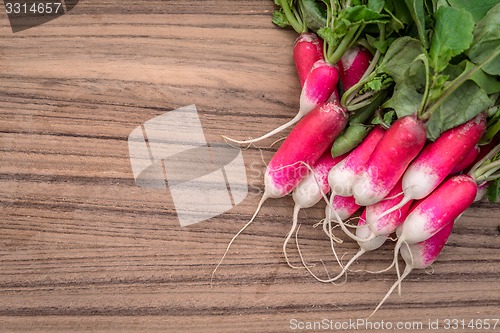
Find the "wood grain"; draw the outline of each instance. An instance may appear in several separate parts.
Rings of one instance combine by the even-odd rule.
[[[320,284],[302,270],[292,270],[285,265],[280,246],[290,226],[292,198],[268,201],[253,225],[237,239],[210,287],[210,275],[232,236],[252,216],[262,188],[263,160],[269,160],[276,147],[268,148],[272,140],[243,152],[251,188],[248,198],[225,214],[193,226],[180,228],[169,192],[136,187],[131,170],[127,142],[128,134],[142,122],[184,105],[197,104],[208,142],[221,143],[220,133],[239,138],[256,137],[290,118],[295,112],[300,89],[291,58],[294,33],[276,28],[270,23],[273,1],[88,1],[82,1],[69,13],[42,26],[12,34],[5,13],[0,14],[0,251],[0,332],[52,331],[99,332],[215,331],[278,332],[290,330],[290,319],[309,321],[327,319],[340,322],[367,317],[395,279],[394,271],[375,275],[363,272],[349,274],[345,285]],[[469,209],[457,225],[443,253],[431,271],[414,271],[403,284],[403,296],[393,295],[372,320],[420,322],[445,318],[472,319],[500,318],[499,206],[480,202]],[[300,246],[316,273],[326,277],[320,258],[332,274],[338,271],[325,236],[312,225],[321,219],[322,205],[301,212]],[[391,243],[355,263],[356,270],[378,270],[391,263]],[[356,243],[347,241],[336,249],[347,258],[356,250]],[[289,245],[292,262],[299,263],[295,245]]]

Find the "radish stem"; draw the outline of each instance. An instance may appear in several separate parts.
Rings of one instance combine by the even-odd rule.
[[[284,12],[286,17],[290,24],[293,28],[298,34],[304,32],[304,24],[300,21],[298,16],[292,12],[292,10],[289,5],[288,0],[278,0],[279,3],[283,9]]]

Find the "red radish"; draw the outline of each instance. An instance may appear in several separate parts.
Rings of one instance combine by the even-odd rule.
[[[350,152],[344,160],[332,168],[328,176],[328,181],[333,193],[348,197],[353,195],[353,185],[369,159],[376,146],[384,135],[385,131],[382,127],[376,126],[368,135],[359,146]]]
[[[464,157],[453,169],[450,173],[450,175],[458,174],[459,173],[465,170],[469,167],[473,165],[474,162],[479,155],[480,151],[480,147],[476,144],[472,149],[468,151]]]
[[[367,223],[371,231],[376,235],[388,235],[395,231],[400,224],[404,222],[410,208],[411,201],[405,204],[404,206],[397,210],[380,218],[379,216],[388,209],[398,204],[402,199],[401,195],[402,189],[402,182],[401,178],[391,191],[390,191],[385,199],[373,205],[366,207],[366,217]]]
[[[299,35],[295,41],[293,51],[293,55],[294,61],[299,78],[301,87],[303,87],[306,79],[313,66],[316,61],[324,59],[323,46],[323,40],[314,33],[310,32],[304,32]]]
[[[251,218],[236,234],[230,241],[222,258],[212,273],[212,278],[225,257],[231,245],[239,234],[240,234],[252,223],[265,201],[269,198],[279,198],[285,196],[291,192],[296,186],[307,174],[311,165],[314,165],[316,162],[331,146],[336,137],[340,134],[346,125],[348,120],[348,115],[346,110],[337,102],[330,102],[315,108],[294,127],[268,164],[264,178],[265,186],[265,190],[255,212]]]
[[[358,83],[370,65],[370,61],[372,60],[373,56],[370,51],[361,46],[354,46],[346,51],[339,61],[339,68],[340,80],[345,91],[346,91],[353,86]]]
[[[318,60],[313,66],[303,86],[300,98],[300,107],[296,116],[291,120],[268,133],[260,137],[254,139],[243,141],[236,140],[225,137],[226,140],[239,144],[247,144],[256,142],[262,140],[282,131],[296,123],[317,107],[328,101],[336,89],[336,87],[338,80],[338,70],[337,66],[328,63],[323,60]]]
[[[410,162],[415,158],[424,146],[426,139],[426,125],[414,115],[410,115],[398,119],[386,132],[371,155],[366,165],[366,168],[357,179],[354,185],[354,196],[358,205],[365,206],[373,205],[386,197],[390,190],[394,187],[405,171]]]
[[[486,129],[486,122],[484,114],[480,115],[461,125],[444,132],[436,141],[427,145],[419,155],[409,166],[403,175],[402,182],[404,197],[399,204],[386,211],[382,216],[398,209],[411,200],[418,200],[423,198],[430,194],[450,174],[453,169],[478,142]]]
[[[404,272],[393,285],[369,317],[374,315],[375,313],[382,305],[394,290],[400,284],[404,278],[410,274],[413,269],[424,269],[430,266],[437,258],[441,252],[447,241],[454,225],[454,221],[452,221],[431,237],[418,243],[412,244],[407,244],[407,246],[401,248],[401,253],[406,265]],[[397,229],[400,231],[401,226]]]
[[[401,233],[395,246],[394,255],[394,262],[398,276],[400,276],[397,261],[398,254],[400,249],[403,244],[415,244],[427,240],[456,219],[473,203],[477,193],[476,182],[470,175],[459,175],[448,179],[443,183],[427,197],[417,202],[410,213],[402,224]]]
[[[343,156],[333,158],[328,149],[317,161],[312,168],[312,172],[309,172],[305,178],[296,186],[292,193],[295,204],[293,214],[293,221],[292,226],[287,236],[283,245],[283,250],[285,258],[289,266],[293,268],[297,268],[290,264],[286,251],[286,247],[297,226],[298,220],[298,216],[300,209],[308,208],[317,204],[330,190],[327,179],[329,170],[344,158]]]

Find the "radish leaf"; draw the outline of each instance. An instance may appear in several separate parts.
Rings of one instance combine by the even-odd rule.
[[[488,111],[488,115],[489,119],[487,123],[487,128],[486,132],[481,139],[480,143],[482,144],[486,144],[490,143],[495,136],[500,132],[500,107],[496,106],[491,108]]]
[[[423,53],[421,43],[417,40],[410,37],[401,37],[394,41],[387,51],[380,65],[376,71],[389,74],[397,84],[404,80],[404,74],[416,57]]]
[[[488,74],[481,70],[479,70],[473,74],[470,79],[474,81],[488,95],[500,92],[500,83],[496,77]],[[462,67],[465,63],[465,72],[473,69],[476,66],[470,62],[466,60],[461,63]]]
[[[473,0],[475,1],[467,0],[448,0],[448,2],[452,7],[464,9],[470,12],[475,22],[481,20],[485,15],[492,7],[498,3],[498,0]]]
[[[478,22],[474,32],[474,36],[471,48],[468,51],[468,55],[471,60],[478,65],[485,61],[492,56],[496,57],[490,61],[482,69],[487,73],[493,75],[500,75],[500,55],[498,54],[500,42],[500,3],[491,9],[490,9],[483,19]]]
[[[477,84],[470,80],[467,80],[458,87],[441,105],[435,112],[433,112],[427,123],[428,137],[431,141],[437,139],[441,133],[449,129],[464,123],[486,109],[492,104],[491,100],[488,96]]]
[[[428,40],[427,35],[425,29],[425,19],[424,4],[424,0],[404,0],[409,10],[417,29],[419,38],[423,46],[427,49],[428,45]]]
[[[438,73],[444,70],[447,66],[452,57],[456,56],[468,49],[472,42],[473,36],[474,22],[470,13],[462,9],[458,9],[451,7],[440,7],[435,13],[435,26],[429,53],[430,59],[430,64],[434,69]]]
[[[278,10],[276,10],[273,14],[272,22],[276,25],[282,28],[285,28],[290,26],[290,23],[287,18],[282,9]]]
[[[490,202],[495,203],[496,203],[500,195],[500,179],[497,179],[490,182],[487,189],[487,197]]]
[[[387,101],[383,105],[384,108],[390,108],[396,111],[398,118],[408,115],[415,114],[417,113],[424,97],[423,92],[425,88],[425,69],[423,63],[415,59],[407,68],[407,69],[401,76],[401,80],[395,85],[393,96]]]
[[[367,6],[369,9],[378,13],[380,13],[383,9],[385,5],[385,1],[383,0],[368,0],[368,2]]]
[[[301,7],[303,20],[304,20],[307,27],[311,30],[316,32],[317,31],[326,25],[326,13],[324,9],[320,5],[320,4],[313,0],[300,0]]]

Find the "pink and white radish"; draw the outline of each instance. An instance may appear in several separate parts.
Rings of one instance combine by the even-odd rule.
[[[366,207],[362,214],[358,223],[358,227],[356,229],[356,236],[361,240],[357,242],[360,247],[359,253],[357,255],[358,257],[364,253],[370,251],[377,249],[387,240],[389,234],[385,235],[375,235],[370,229],[368,223],[367,216],[367,212]]]
[[[394,264],[396,264],[396,269],[399,279],[399,267],[397,263],[398,254],[400,249],[403,244],[416,244],[430,238],[456,219],[473,203],[477,193],[476,182],[470,175],[459,175],[448,179],[443,183],[427,197],[417,202],[411,212],[405,220],[401,228],[401,233],[395,246],[394,255]]]
[[[330,204],[325,207],[325,221],[332,221],[335,215],[332,210],[335,210],[341,220],[345,220],[351,217],[361,206],[357,205],[353,196],[348,197],[344,196],[336,195],[332,193],[329,200]]]
[[[358,251],[344,267],[346,271],[352,264],[357,259],[362,255],[367,252],[372,251],[377,249],[383,245],[387,239],[389,235],[375,235],[370,229],[367,223],[366,215],[367,211],[365,207],[362,213],[358,222],[356,230],[356,234],[357,242],[360,247]]]
[[[385,131],[382,127],[376,126],[368,135],[359,146],[353,150],[338,164],[332,168],[328,176],[328,181],[333,193],[343,196],[348,197],[353,195],[353,186],[357,178],[364,168],[375,148],[384,135]]]
[[[381,217],[378,217],[390,208],[398,204],[402,199],[401,192],[402,194],[402,180],[400,179],[393,189],[388,193],[387,198],[375,204],[366,207],[366,220],[370,230],[376,235],[388,235],[394,232],[398,226],[404,222],[410,208],[412,201],[408,202],[399,209],[391,213]]]
[[[401,253],[406,265],[404,272],[393,285],[369,317],[374,315],[379,308],[380,308],[396,287],[400,285],[403,279],[410,274],[413,269],[424,269],[430,266],[438,257],[445,245],[451,233],[454,224],[454,220],[445,226],[430,238],[415,244],[407,244],[407,246],[401,248]],[[401,227],[398,228],[398,233],[401,233]]]
[[[297,115],[291,120],[268,133],[260,137],[254,139],[242,141],[232,139],[224,137],[227,140],[239,144],[250,144],[262,140],[280,132],[296,123],[315,108],[328,101],[336,89],[339,75],[337,66],[329,63],[323,60],[317,60],[311,69],[304,84],[300,97],[300,106]]]
[[[400,203],[385,212],[382,216],[398,209],[411,200],[418,200],[423,198],[430,194],[451,172],[458,163],[463,160],[469,151],[476,145],[486,129],[486,123],[484,113],[461,125],[444,132],[436,141],[427,145],[419,155],[409,166],[405,172],[402,179],[402,184],[404,196]]]
[[[354,46],[346,51],[338,62],[340,81],[344,90],[345,91],[358,83],[370,66],[370,62],[374,58],[370,51],[361,46]],[[339,100],[339,95],[338,90],[335,89],[329,100],[332,101]]]
[[[398,119],[385,133],[374,150],[366,164],[365,170],[360,174],[355,183],[353,188],[354,194],[357,204],[364,206],[372,205],[384,199],[397,182],[401,177],[410,163],[418,154],[424,146],[426,139],[426,127],[424,123],[414,115],[410,115]]]
[[[318,60],[324,60],[323,44],[323,40],[316,35],[315,33],[311,32],[303,32],[296,38],[293,49],[293,56],[295,65],[299,78],[301,87],[303,87],[307,77],[313,66]]]
[[[313,165],[319,158],[332,144],[335,139],[346,126],[348,117],[346,109],[341,106],[338,102],[330,102],[317,107],[299,122],[293,129],[282,144],[267,166],[264,180],[266,189],[264,197],[277,198],[282,197],[290,193],[295,187],[307,174],[309,170],[306,165]]]
[[[226,255],[231,245],[239,234],[240,234],[252,223],[265,201],[270,198],[281,198],[292,192],[299,182],[308,174],[310,166],[314,164],[331,146],[336,137],[340,134],[346,125],[348,120],[348,115],[346,109],[341,106],[338,102],[330,102],[315,108],[307,115],[295,126],[274,155],[268,165],[264,176],[265,190],[255,212],[251,218],[236,234],[231,240],[227,247],[225,252],[219,263],[212,273],[212,278]]]
[[[339,68],[340,80],[345,91],[346,91],[353,86],[358,83],[365,73],[368,68],[373,57],[370,51],[359,45],[349,48],[344,54],[338,62]]]
[[[466,210],[473,202],[476,196],[477,191],[475,179],[467,175],[457,175],[447,180],[443,183],[427,197],[421,200],[416,202],[415,207],[403,223],[400,236],[396,245],[396,249],[404,242],[411,244],[420,242],[429,238],[446,225],[450,223]]]
[[[292,193],[292,197],[295,203],[293,214],[292,226],[287,236],[283,245],[283,252],[288,265],[293,268],[298,268],[290,264],[286,251],[286,247],[297,226],[299,210],[311,207],[317,204],[330,190],[328,182],[328,173],[332,167],[341,161],[345,156],[333,157],[328,149],[316,162],[312,167],[312,172],[309,172],[305,178],[301,180],[299,184],[295,188]]]

